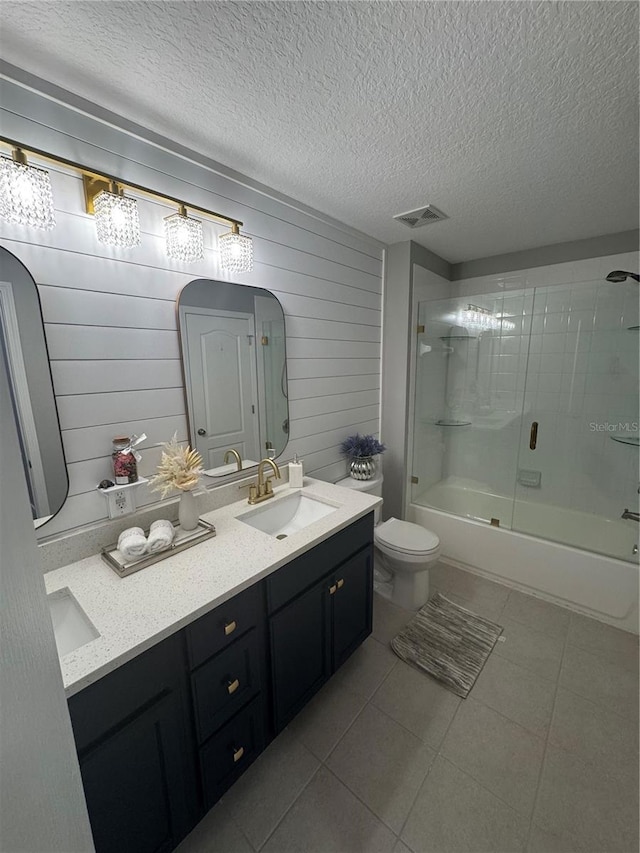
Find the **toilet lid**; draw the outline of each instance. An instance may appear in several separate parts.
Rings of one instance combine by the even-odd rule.
[[[437,549],[440,543],[436,534],[416,524],[392,518],[375,527],[375,538],[380,542],[395,550],[410,553],[428,553]]]

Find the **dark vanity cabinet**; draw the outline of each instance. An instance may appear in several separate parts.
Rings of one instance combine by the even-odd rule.
[[[351,525],[270,576],[266,581],[269,637],[272,678],[274,727],[276,732],[281,731],[331,675],[370,634],[372,621],[373,517],[369,515]]]
[[[182,634],[175,634],[70,698],[69,707],[95,846],[98,853],[162,853],[173,849],[197,819],[197,792],[192,745],[191,720],[184,663],[184,646]]]
[[[283,728],[371,631],[373,514],[368,515],[249,588],[78,693],[68,701],[93,834],[97,853],[164,853],[171,850],[258,756],[270,739]]]

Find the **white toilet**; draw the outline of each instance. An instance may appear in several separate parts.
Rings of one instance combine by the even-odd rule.
[[[440,556],[440,542],[436,534],[416,524],[392,518],[380,523],[380,510],[376,509],[375,516],[374,542],[376,547],[374,584],[377,592],[389,598],[396,604],[406,609],[417,610],[428,600],[429,586],[428,569]],[[347,477],[338,481],[336,485],[361,491],[381,497],[383,476],[374,479],[362,481]]]

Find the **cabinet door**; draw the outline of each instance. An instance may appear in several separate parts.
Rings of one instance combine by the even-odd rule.
[[[80,755],[80,765],[89,814],[97,853],[162,853],[173,850],[188,829],[189,814],[184,781],[182,705],[178,693],[167,693],[137,715],[106,735],[104,739]]]
[[[323,580],[283,608],[268,620],[271,652],[274,715],[275,732],[281,731],[284,727],[329,677],[331,670],[330,606],[329,580]]]
[[[340,566],[334,574],[336,591],[332,597],[333,609],[333,670],[337,669],[365,639],[372,631],[372,569],[373,559],[372,548],[370,547],[359,552]]]

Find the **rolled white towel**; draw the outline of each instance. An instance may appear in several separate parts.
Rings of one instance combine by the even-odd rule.
[[[141,558],[147,551],[147,540],[141,527],[133,527],[127,529],[120,534],[117,545],[118,549],[124,558],[128,560],[133,560]]]
[[[155,553],[164,550],[170,546],[175,535],[175,529],[173,525],[169,520],[164,519],[160,519],[153,522],[150,527],[149,536],[147,542],[147,549],[149,553]]]

